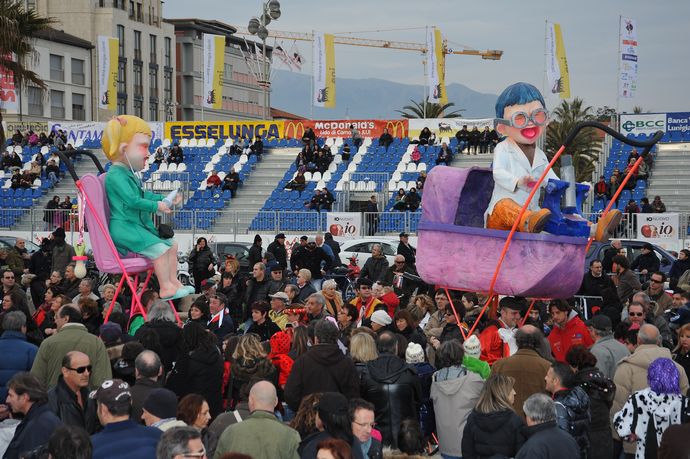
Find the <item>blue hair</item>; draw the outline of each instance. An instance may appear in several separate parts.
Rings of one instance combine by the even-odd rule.
[[[657,358],[648,366],[648,383],[651,390],[658,394],[680,394],[680,377],[679,372],[673,361],[668,358]]]
[[[495,109],[497,118],[503,118],[505,108],[509,106],[526,104],[535,101],[541,102],[542,106],[546,109],[546,105],[542,95],[538,89],[530,83],[518,82],[507,87],[498,98],[496,102]]]

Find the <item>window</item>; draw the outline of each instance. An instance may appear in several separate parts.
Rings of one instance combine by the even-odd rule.
[[[157,80],[158,76],[158,72],[156,68],[149,67],[149,97],[158,99],[158,82]]]
[[[142,67],[140,64],[133,64],[134,82],[134,95],[142,96],[143,94]]]
[[[172,101],[173,96],[172,95],[172,72],[168,71],[167,70],[164,74],[164,100],[168,102]]]
[[[85,84],[84,61],[85,60],[77,59],[72,58],[71,63],[71,74],[72,84],[76,84],[83,85]]]
[[[86,117],[85,116],[85,109],[84,107],[85,95],[81,94],[73,93],[72,96],[72,119],[75,120],[85,121]]]
[[[232,80],[232,75],[233,69],[232,64],[226,63],[224,65],[224,72],[223,79],[227,81]]]
[[[125,56],[125,30],[124,26],[120,25],[117,25],[117,34],[119,50],[119,57],[124,58]]]
[[[141,3],[137,3],[136,8],[137,13],[136,18],[137,21],[142,22],[143,22],[142,4]]]
[[[113,8],[122,9],[120,10],[125,10],[125,0],[112,0]]]
[[[139,31],[134,31],[134,59],[138,60],[142,60],[141,39],[141,32]]]
[[[129,2],[129,19],[134,19],[135,11],[134,6],[134,2],[135,1],[131,0]]]
[[[157,121],[158,119],[158,103],[154,102],[150,102],[149,105],[149,121]]]
[[[26,2],[26,6],[27,10],[32,9],[36,10],[36,0],[27,0]]]
[[[51,117],[54,118],[64,119],[65,115],[64,102],[64,91],[51,90]]]
[[[150,35],[150,63],[157,63],[157,39],[156,35]]]
[[[171,42],[171,38],[165,36],[164,41],[164,65],[167,67],[172,67],[171,60],[171,49],[172,45]]]
[[[117,89],[118,93],[126,93],[126,62],[122,61],[118,61],[118,68]]]
[[[28,86],[28,107],[29,115],[34,115],[43,116],[44,113],[43,108],[43,91],[41,88],[34,86]]]
[[[138,117],[143,118],[143,101],[141,100],[134,99],[134,115]]]
[[[50,54],[50,76],[51,80],[58,81],[64,81],[64,58],[58,55]]]
[[[249,103],[255,104],[259,104],[259,93],[257,92],[251,91],[248,93],[248,97],[247,99]]]
[[[118,97],[117,104],[117,113],[118,115],[122,115],[126,114],[126,99],[121,97]]]

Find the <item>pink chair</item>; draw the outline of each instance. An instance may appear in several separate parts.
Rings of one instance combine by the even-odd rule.
[[[110,216],[109,206],[105,191],[105,180],[106,174],[102,174],[98,177],[88,173],[76,182],[77,186],[81,193],[85,204],[84,214],[94,258],[99,271],[111,274],[122,274],[113,299],[104,318],[104,322],[107,322],[118,296],[126,281],[132,293],[132,302],[130,310],[130,318],[139,311],[146,320],[146,311],[141,302],[141,293],[145,291],[153,272],[153,263],[148,259],[131,253],[124,257],[120,256],[111,238],[108,225]],[[138,283],[139,275],[144,272],[148,273],[140,292],[136,287]],[[172,302],[169,302],[179,323],[180,321]]]

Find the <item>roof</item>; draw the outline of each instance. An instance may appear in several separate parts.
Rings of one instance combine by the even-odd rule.
[[[297,115],[278,109],[271,107],[271,117],[274,119],[298,120],[306,120],[307,118]]]
[[[176,30],[185,30],[189,29],[194,30],[198,30],[206,33],[210,33],[222,35],[229,37],[237,32],[236,28],[228,24],[215,20],[208,20],[192,18],[179,18],[177,19],[164,19],[164,21],[174,25]]]
[[[34,35],[34,37],[54,42],[61,43],[85,49],[93,49],[94,45],[88,41],[67,33],[62,30],[58,30],[50,27],[44,30],[38,31]]]

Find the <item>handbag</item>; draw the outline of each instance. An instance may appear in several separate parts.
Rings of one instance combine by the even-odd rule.
[[[170,239],[174,237],[174,231],[171,225],[170,225],[162,223],[158,225],[158,229],[159,237],[162,239]]]

